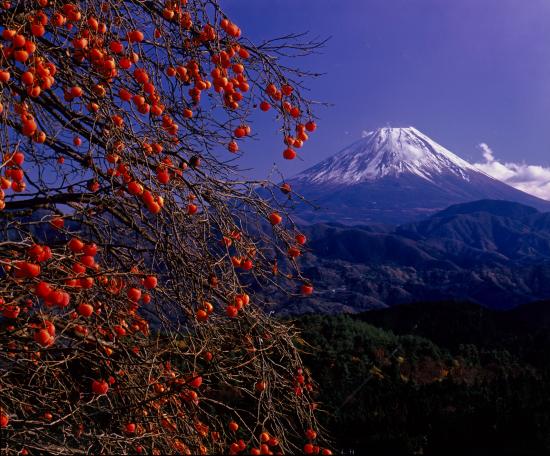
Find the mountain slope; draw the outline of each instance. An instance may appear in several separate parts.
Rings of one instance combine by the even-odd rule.
[[[492,308],[504,309],[540,299],[550,299],[550,227],[548,215],[529,207],[510,202],[486,200],[452,207],[421,221],[384,231],[372,227],[319,224],[301,227],[308,237],[308,251],[300,260],[304,274],[313,280],[316,288],[313,297],[306,299],[269,295],[275,310],[291,313],[314,312],[356,312],[418,301],[449,300],[466,300]]]
[[[322,416],[323,424],[333,432],[336,448],[355,449],[355,454],[406,455],[484,456],[488,455],[541,456],[550,454],[550,328],[550,302],[542,302],[505,312],[494,312],[466,302],[436,302],[403,306],[355,315],[304,315],[293,319],[305,341],[304,359],[319,385],[319,402],[323,403],[327,412]]]
[[[304,359],[319,385],[319,402],[323,403],[328,413],[322,415],[323,424],[333,432],[336,448],[353,448],[356,454],[395,455],[498,456],[541,456],[550,454],[550,328],[545,322],[550,319],[550,302],[541,302],[505,312],[494,312],[466,302],[436,302],[402,306],[354,315],[304,315],[293,319],[305,341]]]
[[[387,176],[396,177],[403,174],[413,174],[426,180],[432,181],[442,174],[451,174],[467,181],[470,172],[478,171],[474,167],[451,152],[433,141],[412,126],[407,128],[383,128],[369,133],[362,139],[356,142],[339,153],[298,175],[297,178],[317,183],[326,183],[353,184],[380,179]]]
[[[395,224],[416,220],[454,204],[483,199],[493,199],[513,201],[532,206],[543,211],[550,211],[550,203],[520,191],[487,175],[412,127],[404,128],[382,128],[370,133],[344,150],[297,175],[289,181],[293,189],[315,205],[317,209],[305,204],[297,204],[297,216],[309,222],[335,222],[347,224],[356,224],[377,222]]]

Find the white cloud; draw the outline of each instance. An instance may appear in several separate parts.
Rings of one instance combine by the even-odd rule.
[[[368,136],[369,134],[369,132],[365,130],[363,130],[361,134],[361,137],[364,138]]]
[[[485,143],[481,143],[477,146],[481,149],[484,159],[489,163],[494,161],[494,156],[493,152],[489,146]]]
[[[477,146],[481,150],[485,163],[474,163],[475,166],[485,173],[518,189],[544,199],[550,200],[550,167],[545,167],[537,165],[528,165],[524,163],[502,162],[495,158],[494,153],[486,143],[482,143]]]

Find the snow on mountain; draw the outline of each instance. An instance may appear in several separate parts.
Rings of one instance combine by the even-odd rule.
[[[360,224],[376,222],[397,224],[420,219],[451,205],[486,199],[513,201],[534,207],[545,212],[550,211],[550,203],[516,189],[486,174],[431,139],[413,127],[403,128],[392,128],[386,127],[372,132],[335,155],[304,171],[288,181],[295,192],[303,196],[311,204],[303,203],[296,199],[296,214],[303,222],[335,222],[347,224]]]
[[[304,179],[317,183],[354,184],[379,179],[386,176],[396,177],[403,173],[409,173],[431,181],[434,176],[446,173],[450,173],[469,181],[469,172],[480,172],[472,165],[437,143],[413,127],[403,128],[394,128],[386,127],[369,133],[362,139],[349,146],[337,154],[296,176],[296,179]]]

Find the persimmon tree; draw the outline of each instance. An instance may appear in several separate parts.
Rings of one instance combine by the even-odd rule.
[[[315,416],[314,387],[294,345],[295,329],[265,314],[251,290],[266,283],[277,283],[279,273],[296,286],[288,292],[311,295],[312,286],[301,274],[296,260],[306,241],[272,196],[278,187],[241,178],[237,158],[251,148],[251,117],[268,114],[277,122],[284,157],[292,160],[315,127],[309,101],[300,94],[304,72],[287,66],[287,57],[304,55],[318,44],[301,42],[298,34],[256,45],[245,38],[215,0],[80,0],[22,0],[1,2],[0,109],[0,425],[2,454],[88,454],[329,453],[322,445]]]

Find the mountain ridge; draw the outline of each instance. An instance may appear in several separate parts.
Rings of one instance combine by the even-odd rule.
[[[370,133],[364,138],[288,180],[294,191],[313,204],[306,204],[296,199],[295,206],[297,218],[304,223],[337,222],[349,225],[379,223],[386,223],[396,225],[420,219],[455,204],[484,199],[494,199],[519,202],[550,213],[550,202],[523,192],[491,177],[412,127],[396,128],[387,127]]]
[[[374,180],[387,176],[395,176],[405,173],[411,173],[428,180],[434,174],[449,172],[468,181],[466,170],[471,171],[482,172],[469,163],[434,141],[413,127],[399,128],[384,127],[368,133],[362,138],[331,157],[297,175],[297,179],[305,178],[314,182],[327,182],[348,184]]]
[[[269,297],[273,309],[285,313],[322,312],[330,313],[347,312],[358,312],[404,304],[415,301],[452,300],[470,301],[490,308],[505,309],[536,300],[550,299],[550,215],[513,202],[484,200],[453,207],[435,214],[421,221],[405,224],[393,229],[363,226],[348,226],[340,224],[316,224],[300,227],[308,238],[308,249],[301,257],[302,272],[315,283],[315,294],[306,300],[283,296]]]

